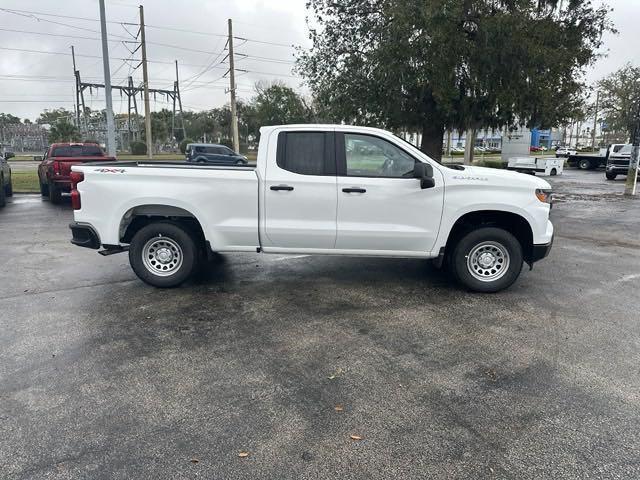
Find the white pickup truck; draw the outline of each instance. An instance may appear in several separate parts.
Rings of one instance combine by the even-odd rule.
[[[185,281],[213,252],[259,252],[281,254],[317,254],[431,258],[438,267],[445,263],[459,282],[473,291],[494,292],[510,286],[520,274],[524,261],[530,265],[548,255],[553,239],[553,227],[549,219],[552,192],[547,181],[523,174],[494,169],[441,165],[410,144],[388,132],[373,128],[336,125],[290,125],[262,127],[256,167],[196,165],[183,163],[129,162],[73,165],[72,193],[75,221],[70,225],[74,244],[100,250],[103,255],[128,250],[131,267],[141,280],[158,287],[174,287]]]

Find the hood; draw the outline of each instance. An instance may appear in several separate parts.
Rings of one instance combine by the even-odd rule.
[[[471,179],[477,178],[490,183],[503,185],[508,184],[515,186],[519,186],[531,188],[547,189],[551,189],[551,185],[546,181],[533,175],[508,170],[474,166],[469,166],[465,165],[463,170],[449,170],[454,176]]]

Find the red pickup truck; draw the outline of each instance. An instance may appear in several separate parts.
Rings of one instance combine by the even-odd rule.
[[[112,162],[117,160],[113,157],[106,156],[105,153],[99,145],[95,143],[55,143],[50,146],[45,153],[43,159],[38,168],[38,174],[41,192],[42,196],[49,197],[50,201],[55,204],[60,203],[63,192],[70,192],[71,188],[71,179],[70,181],[71,167],[75,165],[90,162],[97,162],[101,161]]]

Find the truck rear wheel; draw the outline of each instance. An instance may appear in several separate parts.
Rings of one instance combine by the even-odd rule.
[[[51,202],[51,203],[56,204],[60,204],[62,201],[62,193],[60,189],[55,185],[55,183],[50,181],[48,184],[48,195]]]
[[[42,183],[41,179],[40,181],[39,179],[40,190],[41,196],[44,197],[48,197],[49,195],[49,190],[48,183]]]
[[[617,176],[617,174],[612,172],[606,172],[605,175],[607,180],[615,180]]]
[[[9,179],[7,184],[6,187],[5,193],[6,197],[11,197],[13,196],[12,181],[11,175],[9,175]]]
[[[130,243],[129,256],[131,267],[139,278],[152,286],[165,288],[178,286],[190,277],[194,272],[198,263],[199,253],[195,238],[191,233],[180,226],[170,222],[156,222],[141,228],[134,236]]]
[[[6,191],[4,185],[4,178],[0,176],[0,207],[4,207],[6,203]]]
[[[500,228],[490,227],[483,227],[472,231],[463,236],[454,247],[451,258],[450,267],[453,275],[459,282],[472,291],[489,293],[502,290],[513,284],[520,274],[523,263],[522,247],[517,239],[509,232]]]
[[[592,162],[588,159],[580,159],[578,163],[578,167],[581,169],[585,170],[592,169]]]

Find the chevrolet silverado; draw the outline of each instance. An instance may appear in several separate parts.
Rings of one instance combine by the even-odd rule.
[[[183,283],[214,252],[247,252],[349,255],[430,258],[438,267],[446,265],[461,284],[473,291],[494,292],[510,286],[519,276],[524,262],[530,265],[546,256],[552,245],[553,227],[549,219],[552,192],[547,181],[528,175],[496,169],[441,165],[410,144],[388,132],[374,128],[337,125],[290,125],[262,127],[256,167],[202,165],[185,163],[125,162],[72,166],[72,197],[75,221],[71,225],[72,243],[110,254],[128,250],[130,264],[140,279],[157,287],[172,287]]]

